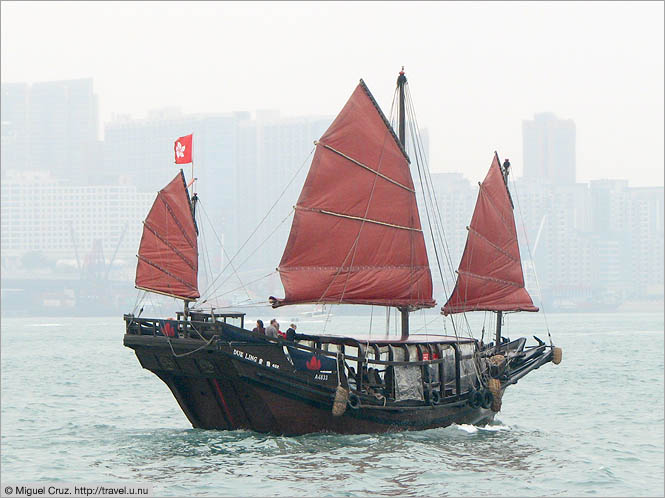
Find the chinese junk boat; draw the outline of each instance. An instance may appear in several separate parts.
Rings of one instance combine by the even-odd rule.
[[[538,311],[525,288],[512,204],[507,183],[509,162],[502,166],[496,153],[480,190],[454,289],[441,311],[452,324],[454,335],[409,333],[409,313],[434,306],[432,277],[406,147],[406,115],[412,108],[403,70],[397,80],[397,135],[362,79],[338,116],[316,144],[314,157],[295,209],[290,235],[278,269],[285,291],[285,298],[270,298],[271,306],[349,304],[394,307],[401,311],[401,336],[345,335],[297,334],[289,340],[254,333],[244,328],[244,313],[223,313],[188,306],[200,297],[197,284],[198,256],[195,194],[191,199],[182,170],[159,194],[145,221],[138,257],[136,288],[183,299],[184,309],[168,320],[125,314],[126,330],[124,345],[134,350],[142,366],[166,383],[193,427],[208,429],[244,429],[290,435],[322,431],[342,433],[367,433],[435,428],[454,424],[484,424],[493,421],[506,388],[546,362],[560,363],[562,350],[535,338],[538,344],[527,346],[525,337],[511,341],[501,336],[502,312]],[[462,335],[452,315],[470,311],[496,312],[496,337],[491,343]],[[428,171],[421,171],[418,161],[418,176],[426,187]],[[411,119],[412,147],[419,142]]]

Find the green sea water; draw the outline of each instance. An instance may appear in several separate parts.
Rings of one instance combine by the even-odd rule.
[[[156,496],[480,496],[664,496],[664,450],[663,433],[664,327],[663,314],[551,314],[546,317],[555,343],[563,348],[564,358],[560,365],[547,364],[507,390],[495,424],[486,427],[458,426],[418,432],[349,436],[315,434],[297,437],[282,437],[243,431],[209,431],[192,429],[167,387],[151,373],[142,369],[132,351],[122,346],[123,317],[91,318],[14,318],[2,319],[1,483],[56,481],[67,483],[151,483]],[[504,329],[511,338],[535,335],[547,339],[546,323],[537,315],[524,313],[510,317]],[[330,332],[365,331],[368,317],[339,316],[325,326]],[[300,319],[299,331],[321,331],[324,321]],[[441,331],[435,315],[423,318],[430,332]],[[285,313],[280,319],[284,330],[292,318]]]

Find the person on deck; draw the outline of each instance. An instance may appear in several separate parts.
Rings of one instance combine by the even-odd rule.
[[[278,336],[284,339],[286,339],[286,335],[285,333],[281,331],[279,327],[280,327],[278,322],[276,320],[275,325],[277,329]]]
[[[278,336],[279,325],[276,320],[277,319],[271,319],[270,324],[266,329],[265,335],[269,337],[277,338]]]
[[[291,323],[289,328],[287,329],[286,334],[286,339],[290,341],[296,340],[295,339],[296,331],[296,325],[293,323]]]
[[[257,320],[257,325],[252,331],[252,332],[257,333],[264,335],[266,334],[266,330],[262,321],[263,320]]]

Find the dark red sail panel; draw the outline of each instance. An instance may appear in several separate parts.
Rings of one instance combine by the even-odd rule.
[[[273,306],[301,303],[342,303],[371,304],[417,308],[434,306],[431,277],[408,159],[391,129],[362,80],[340,113],[318,143],[309,173],[298,201],[288,242],[278,269],[286,292],[285,299],[271,299]]]
[[[503,176],[498,157],[495,153],[489,172],[481,185],[476,205],[468,232],[467,243],[459,266],[457,282],[452,294],[443,308],[444,314],[472,311],[538,311],[525,288],[512,204]]]
[[[200,295],[197,282],[198,262],[197,230],[192,214],[190,199],[187,190],[182,169],[179,174],[163,189],[159,193],[145,221],[139,249],[135,285],[140,288],[189,300],[197,299]]]

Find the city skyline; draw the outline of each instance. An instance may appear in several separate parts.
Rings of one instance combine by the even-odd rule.
[[[405,64],[421,126],[430,132],[431,167],[434,172],[462,171],[470,180],[482,176],[486,159],[495,149],[513,161],[517,175],[522,169],[521,122],[542,111],[576,123],[578,140],[577,160],[578,180],[627,178],[633,186],[663,185],[663,7],[661,3],[526,4],[522,3],[410,3],[406,16],[398,3],[207,3],[203,4],[159,3],[112,4],[102,3],[2,4],[2,82],[49,81],[92,75],[100,102],[101,122],[108,123],[112,113],[142,115],[153,109],[178,106],[186,113],[279,109],[284,116],[334,115],[360,77],[365,79],[385,112],[389,113],[396,72]],[[115,28],[122,25],[128,36],[117,37]],[[402,34],[400,44],[394,41],[396,25]]]
[[[172,179],[178,167],[173,165],[173,139],[194,132],[193,152],[197,181],[199,227],[206,247],[201,281],[233,284],[234,274],[218,280],[214,275],[234,256],[240,254],[238,271],[253,281],[260,274],[274,273],[281,247],[287,240],[293,206],[300,193],[311,157],[312,137],[321,137],[333,117],[285,117],[276,112],[197,113],[189,114],[167,109],[136,120],[126,116],[106,124],[104,142],[92,137],[99,124],[93,119],[81,121],[76,116],[97,116],[92,79],[38,83],[35,101],[27,85],[3,85],[2,148],[3,155],[2,214],[3,268],[15,274],[42,267],[62,278],[80,275],[82,283],[96,275],[131,280],[135,253],[143,218],[157,190]],[[536,113],[533,119],[522,121],[522,145],[527,161],[523,177],[511,169],[509,181],[522,248],[526,286],[555,306],[614,306],[626,299],[662,300],[663,187],[631,187],[627,179],[600,179],[576,182],[577,129],[573,120],[561,119],[551,113]],[[477,194],[477,179],[462,172],[432,172],[438,214],[444,220],[451,277],[466,243],[466,228]],[[279,282],[269,278],[261,290],[242,287],[247,297],[280,294]],[[91,162],[79,159],[77,168],[66,168],[81,150],[96,151]],[[70,158],[49,172],[28,172],[31,168],[48,170],[53,156]],[[453,282],[435,284],[438,294],[446,294]],[[419,200],[422,223],[426,221],[424,194]],[[420,175],[415,175],[416,192],[423,192]],[[274,242],[271,250],[259,250],[270,237]],[[406,151],[415,158],[412,141],[406,141]],[[428,130],[421,130],[427,157]],[[185,165],[188,179],[192,171]]]
[[[240,111],[202,112],[191,112],[175,106],[169,106],[147,110],[144,115],[113,113],[109,121],[104,121],[98,111],[100,96],[94,90],[94,77],[67,80],[2,83],[4,101],[6,94],[6,89],[10,88],[14,91],[29,94],[34,87],[37,91],[37,100],[43,100],[44,89],[51,94],[55,93],[48,86],[68,89],[71,85],[82,87],[93,108],[94,118],[91,127],[98,130],[96,141],[102,148],[107,140],[108,130],[114,131],[128,124],[149,124],[160,121],[187,122],[212,118],[242,118],[250,121],[263,122],[286,120],[301,121],[331,122],[335,115],[325,116],[320,114],[300,115],[285,115],[278,109],[251,109]],[[565,165],[567,181],[571,178],[577,183],[587,183],[598,180],[627,180],[629,187],[661,187],[663,182],[646,185],[635,184],[626,176],[621,177],[599,176],[581,180],[577,175],[576,124],[574,118],[562,119],[555,112],[545,111],[537,111],[521,121],[520,148],[522,161],[534,161],[536,157],[535,152],[525,150],[524,133],[533,134],[546,123],[557,122],[559,127],[572,127],[573,144],[571,150],[566,150],[560,158],[565,158],[564,163],[572,162],[571,166]],[[513,174],[518,177],[530,176],[534,179],[542,173],[544,178],[549,178],[548,174],[532,165],[532,172],[525,171],[525,162],[519,163],[513,159],[517,154],[510,154]],[[166,133],[161,139],[165,144],[170,142],[176,135],[191,132],[191,126],[186,125],[179,128],[170,127],[170,134]],[[470,176],[471,172],[467,170],[437,170],[430,160],[430,167],[433,173],[460,173],[468,180],[474,183],[480,179]],[[74,164],[78,176],[86,169],[81,157]],[[196,147],[202,154],[224,155],[224,151],[201,150],[197,142]],[[556,133],[565,135],[558,137],[562,144],[567,143],[566,134],[571,132],[564,128]],[[4,158],[3,171],[8,167],[16,169],[14,161]],[[51,172],[63,172],[63,164],[60,158],[55,164],[59,166]],[[318,134],[313,134],[314,139],[318,139],[325,127],[317,126]],[[38,133],[44,136],[44,124],[38,123]],[[424,127],[426,146],[430,142],[428,129]],[[170,146],[164,150],[164,158],[171,156]],[[174,165],[170,160],[164,161],[164,169]],[[80,126],[82,135],[86,134],[86,127]],[[3,126],[11,125],[11,121],[4,121]],[[172,169],[165,169],[166,177]],[[107,183],[104,181],[97,181],[93,184]],[[45,168],[35,167],[30,169],[40,170]],[[49,159],[47,151],[43,157]],[[13,105],[4,107],[13,109]],[[209,145],[216,145],[208,140]],[[33,162],[39,165],[39,161]]]

